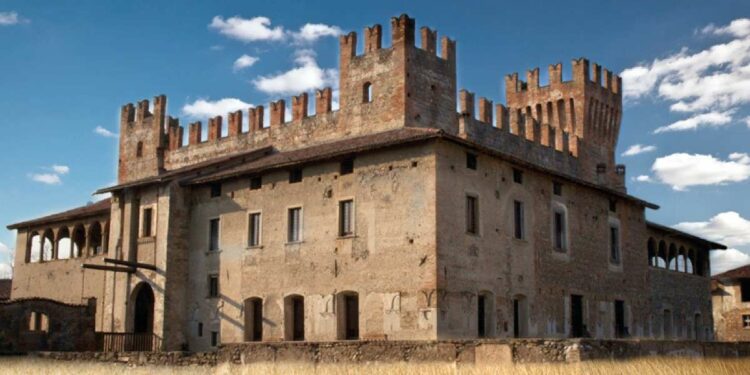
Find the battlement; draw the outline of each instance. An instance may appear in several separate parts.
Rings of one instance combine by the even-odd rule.
[[[526,81],[520,81],[518,72],[509,74],[505,77],[506,87],[506,94],[512,94],[529,91],[535,91],[560,85],[579,85],[583,84],[601,88],[603,92],[607,92],[613,95],[621,96],[622,79],[608,70],[595,63],[591,65],[586,58],[572,59],[572,80],[568,81],[563,81],[562,63],[553,64],[548,66],[548,76],[549,81],[547,85],[540,85],[540,69],[537,67],[526,72]]]

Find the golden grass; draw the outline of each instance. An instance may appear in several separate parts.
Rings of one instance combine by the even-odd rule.
[[[327,374],[334,375],[403,374],[418,374],[441,375],[519,374],[568,375],[579,374],[606,375],[629,374],[647,375],[654,374],[661,375],[750,374],[750,359],[702,359],[653,357],[626,361],[594,361],[571,364],[526,364],[479,366],[446,364],[442,363],[377,363],[353,365],[349,364],[322,364],[317,366],[304,363],[265,363],[245,365],[244,366],[224,364],[214,367],[201,367],[131,366],[123,364],[88,362],[69,362],[35,358],[10,357],[0,358],[0,374],[38,374],[85,375],[90,374],[125,375],[165,375],[169,374],[180,375],[196,374],[235,375],[273,374],[278,375]]]

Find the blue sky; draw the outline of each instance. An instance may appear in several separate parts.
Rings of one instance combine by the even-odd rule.
[[[282,97],[336,82],[338,43],[336,35],[377,23],[384,25],[384,45],[389,45],[389,18],[405,12],[417,19],[417,27],[428,26],[458,41],[458,86],[503,103],[503,75],[540,66],[544,83],[548,64],[562,62],[568,78],[571,59],[584,56],[624,76],[626,97],[617,159],[628,166],[628,192],[661,205],[661,210],[647,212],[649,219],[727,243],[733,250],[714,258],[716,270],[750,262],[750,205],[748,182],[750,173],[750,19],[750,1],[605,1],[527,2],[383,1],[354,4],[350,1],[305,2],[301,1],[227,1],[207,3],[139,1],[119,2],[81,1],[67,3],[3,0],[0,4],[0,113],[2,182],[0,186],[0,223],[5,224],[77,206],[93,199],[92,191],[115,182],[119,106],[163,93],[169,97],[169,113],[182,119],[182,123]],[[13,231],[0,230],[0,274],[16,241]],[[636,144],[632,156],[621,155]]]

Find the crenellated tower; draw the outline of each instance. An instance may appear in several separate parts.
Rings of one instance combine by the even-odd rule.
[[[167,100],[165,95],[154,97],[153,110],[149,108],[150,104],[148,100],[143,100],[137,103],[137,109],[131,102],[121,107],[118,171],[118,184],[158,175],[164,167],[164,152],[167,145],[167,139],[165,131],[166,106]],[[170,131],[178,131],[179,127],[172,123],[176,120],[170,119]]]

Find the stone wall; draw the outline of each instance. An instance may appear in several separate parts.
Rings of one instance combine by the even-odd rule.
[[[743,302],[741,296],[741,285],[739,280],[724,280],[721,282],[716,281],[716,286],[712,292],[713,314],[713,318],[715,322],[715,336],[717,340],[726,341],[750,341],[750,329],[746,328],[744,324],[744,317],[750,316],[750,302]]]
[[[13,300],[0,303],[0,352],[18,352],[43,350],[72,351],[94,350],[96,341],[95,333],[96,299],[91,298],[86,305],[72,305],[46,299],[35,298],[31,299]],[[37,320],[33,324],[29,320]]]

